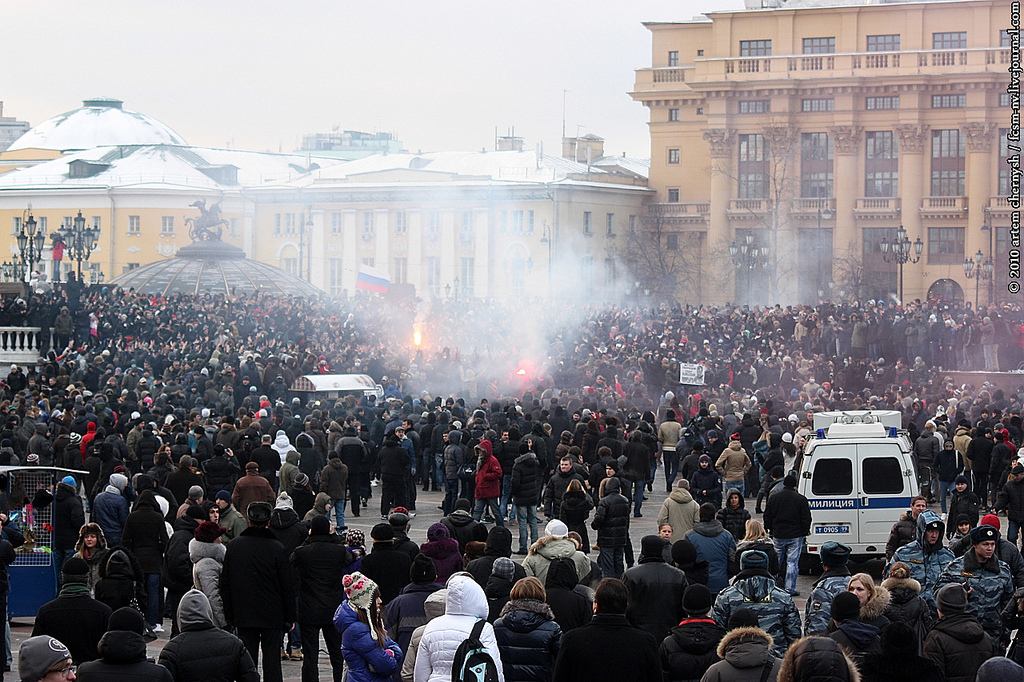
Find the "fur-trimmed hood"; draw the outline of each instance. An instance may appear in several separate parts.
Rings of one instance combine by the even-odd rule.
[[[874,599],[870,600],[861,607],[859,620],[863,622],[871,622],[883,615],[885,611],[889,606],[891,601],[891,596],[888,589],[883,586],[875,588],[877,591]]]
[[[861,682],[857,665],[835,640],[827,637],[809,636],[801,639],[791,645],[784,658],[776,682]]]
[[[738,668],[748,668],[764,666],[771,656],[771,652],[774,645],[773,637],[764,630],[754,627],[740,627],[726,633],[719,643],[717,649],[717,656]]]
[[[920,582],[912,578],[897,578],[891,577],[882,582],[881,588],[889,591],[890,595],[898,590],[902,591],[907,590],[916,594],[920,593],[922,589]]]
[[[549,535],[546,535],[539,538],[529,549],[529,555],[539,554],[543,557],[550,560],[555,558],[564,556],[571,558],[577,550],[575,544],[570,540]]]
[[[519,599],[508,601],[501,610],[499,617],[505,617],[515,611],[520,611],[529,614],[535,614],[546,620],[555,620],[554,615],[550,607],[547,603],[532,599]]]

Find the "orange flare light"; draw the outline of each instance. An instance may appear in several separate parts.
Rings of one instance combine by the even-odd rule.
[[[415,330],[413,336],[413,342],[415,346],[420,346],[422,342],[422,338],[421,334],[419,330]]]

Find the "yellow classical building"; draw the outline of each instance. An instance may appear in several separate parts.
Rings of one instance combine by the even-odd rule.
[[[19,253],[17,238],[31,214],[40,233],[50,235],[80,216],[98,233],[97,247],[83,267],[86,280],[108,279],[173,255],[191,242],[189,222],[217,207],[221,240],[241,248],[248,258],[280,268],[331,294],[353,293],[361,265],[383,272],[401,290],[420,296],[479,298],[547,297],[607,301],[645,292],[630,264],[636,260],[639,219],[653,193],[647,186],[648,160],[604,155],[604,141],[594,135],[565,139],[559,157],[525,149],[521,138],[499,138],[494,152],[377,153],[352,161],[297,154],[272,154],[190,146],[167,126],[145,115],[125,110],[119,100],[98,98],[29,130],[0,156],[0,214],[0,247],[7,262]],[[55,278],[52,244],[48,238],[36,268],[40,280]],[[65,256],[60,279],[78,266]]]
[[[986,302],[1013,298],[1006,291],[1008,237],[1010,220],[1007,134],[1010,124],[1009,78],[1011,25],[1010,0],[879,2],[831,0],[770,0],[774,6],[708,13],[691,21],[645,24],[652,34],[652,65],[638,70],[632,97],[650,110],[651,185],[658,193],[642,223],[670,248],[692,251],[703,281],[720,282],[718,302],[808,302],[823,298],[887,299],[899,294],[899,266],[883,258],[902,225],[911,246],[903,272],[903,299],[942,298]],[[964,262],[980,253],[979,263],[967,278]],[[912,242],[921,239],[919,262]],[[693,297],[685,287],[677,293],[684,299]]]

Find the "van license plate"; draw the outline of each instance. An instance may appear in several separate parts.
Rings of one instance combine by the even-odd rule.
[[[814,527],[815,534],[846,534],[850,533],[850,526],[847,524],[834,524],[830,525],[818,525]]]

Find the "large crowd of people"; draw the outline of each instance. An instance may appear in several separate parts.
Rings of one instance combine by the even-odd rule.
[[[30,368],[13,367],[3,382],[0,465],[41,465],[75,470],[49,490],[37,490],[13,471],[4,490],[0,563],[10,564],[28,541],[51,547],[61,594],[42,608],[22,652],[37,675],[112,676],[167,625],[171,638],[152,678],[192,679],[198,661],[216,660],[222,679],[257,679],[280,680],[282,657],[302,659],[303,680],[315,680],[321,635],[337,680],[448,680],[472,667],[511,680],[638,679],[809,679],[818,665],[844,671],[834,679],[884,679],[897,663],[910,679],[971,679],[1002,662],[1017,623],[1024,568],[1016,542],[1024,516],[1024,465],[1018,465],[1024,380],[1004,388],[953,381],[953,369],[1014,369],[1024,358],[1024,319],[1019,305],[974,310],[935,302],[748,309],[661,306],[515,310],[494,302],[416,301],[366,296],[348,300],[205,296],[150,297],[127,291],[65,290],[5,305],[3,322],[42,327],[44,355]],[[801,617],[796,605],[798,561],[811,514],[794,478],[816,410],[899,409],[913,446],[922,495],[893,527],[884,584],[846,569],[849,548],[833,542],[822,548],[823,569]],[[383,398],[352,395],[332,400],[289,390],[299,375],[365,372],[384,387]],[[656,512],[659,530],[633,548],[630,519],[643,516],[646,493],[663,484],[668,497]],[[410,536],[418,493],[443,490],[443,520]],[[31,664],[39,637],[59,639],[69,655]],[[52,507],[53,525],[26,525],[25,506]],[[680,384],[680,363],[703,366],[704,384]],[[345,519],[378,513],[368,539]]]

